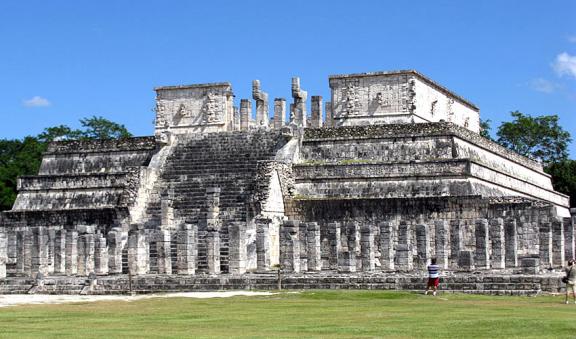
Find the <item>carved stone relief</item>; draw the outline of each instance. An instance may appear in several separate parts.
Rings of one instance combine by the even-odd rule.
[[[219,114],[220,109],[219,104],[217,100],[217,95],[213,92],[209,92],[206,94],[206,98],[202,108],[203,118],[204,123],[216,123],[221,122],[222,117]]]
[[[358,80],[353,82],[347,83],[344,89],[344,98],[346,111],[347,115],[359,115],[360,103]]]

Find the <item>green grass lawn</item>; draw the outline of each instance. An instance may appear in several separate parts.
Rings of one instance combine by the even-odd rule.
[[[565,305],[561,296],[517,297],[497,297],[444,294],[437,297],[401,292],[369,291],[312,291],[300,293],[285,293],[269,296],[204,299],[178,298],[158,298],[127,302],[118,301],[49,305],[28,305],[0,309],[0,337],[147,337],[153,338],[174,337],[305,337],[343,338],[356,337],[431,338],[446,337],[468,338],[477,337],[495,338],[502,337],[509,338],[576,337],[576,304]]]

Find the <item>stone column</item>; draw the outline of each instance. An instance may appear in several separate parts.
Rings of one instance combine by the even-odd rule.
[[[251,116],[251,102],[247,99],[241,99],[240,104],[240,130],[243,131],[247,131],[249,128]]]
[[[562,219],[558,218],[554,218],[552,221],[552,231],[553,235],[552,239],[553,245],[553,267],[564,267],[565,265],[564,259],[565,251],[564,227],[563,224]]]
[[[394,262],[394,241],[396,234],[395,224],[391,221],[387,221],[379,223],[380,233],[380,246],[381,258],[380,256],[381,269],[384,271],[391,271],[395,269]]]
[[[85,248],[86,252],[85,259],[85,274],[88,275],[92,272],[94,272],[95,256],[95,244],[94,235],[93,233],[89,233],[85,235],[86,242],[86,246]]]
[[[142,225],[131,225],[131,228],[128,234],[128,264],[131,275],[140,275],[147,274],[149,270],[149,245]]]
[[[505,269],[505,247],[504,224],[503,219],[499,218],[490,220],[490,234],[492,250],[491,267],[494,269]]]
[[[164,229],[170,229],[174,227],[175,223],[174,209],[172,204],[172,200],[167,198],[163,198],[161,201],[161,228]]]
[[[315,222],[306,223],[307,231],[307,238],[308,268],[307,266],[308,271],[320,271],[322,268],[321,252],[320,235],[320,226]]]
[[[322,96],[312,96],[311,99],[311,120],[310,127],[313,128],[318,128],[322,127],[322,113],[323,115],[322,108],[323,110],[322,103]]]
[[[208,274],[220,274],[220,248],[221,244],[220,233],[217,229],[210,229],[206,234],[206,241],[207,255],[206,255]]]
[[[405,221],[401,221],[398,228],[398,243],[396,253],[396,266],[397,270],[404,271],[411,271],[413,268],[413,263],[411,249],[411,225]]]
[[[66,239],[65,243],[66,249],[66,254],[65,273],[69,276],[76,275],[78,271],[78,232],[74,230],[66,231]]]
[[[94,267],[94,273],[98,275],[107,275],[108,271],[109,263],[108,250],[106,238],[100,231],[97,231],[94,242],[95,244]]]
[[[66,266],[65,267],[66,261],[66,229],[61,229],[56,232],[54,246],[54,274],[64,274]]]
[[[178,233],[177,250],[177,260],[178,274],[183,275],[194,275],[196,270],[197,250],[197,225],[184,224]]]
[[[361,231],[361,246],[362,268],[363,271],[374,271],[376,266],[375,257],[374,234],[373,230],[371,225],[367,224],[362,226]]]
[[[252,83],[252,94],[253,98],[256,102],[256,123],[257,127],[268,127],[269,123],[268,98],[268,94],[262,91],[260,85],[260,81],[255,79]]]
[[[435,255],[437,260],[437,264],[443,269],[448,268],[449,261],[448,257],[449,247],[449,226],[447,220],[437,220],[434,222],[435,232]]]
[[[280,233],[280,245],[281,247],[280,256],[282,268],[285,272],[300,272],[300,249],[299,230],[300,226],[298,221],[288,220],[283,223]]]
[[[339,266],[342,272],[356,272],[358,267],[356,258],[358,249],[357,247],[359,232],[359,226],[357,222],[346,222],[344,226],[347,248],[342,254]]]
[[[286,100],[283,98],[275,98],[274,101],[274,129],[281,129],[286,123]]]
[[[461,270],[468,271],[472,270],[474,267],[474,256],[472,252],[473,251],[460,251],[457,256],[458,262],[457,260],[457,265]]]
[[[233,108],[233,130],[235,131],[239,131],[241,122],[240,113],[239,107],[235,106]]]
[[[485,219],[477,219],[475,225],[475,231],[476,245],[475,256],[474,260],[476,268],[481,269],[490,269],[489,250],[489,242],[488,221]]]
[[[77,274],[81,276],[83,276],[87,275],[85,266],[86,262],[86,239],[85,235],[79,235],[77,238]]]
[[[564,233],[565,241],[565,257],[564,261],[566,262],[571,259],[575,258],[574,229],[571,218],[563,218]]]
[[[164,230],[160,230],[158,236],[158,240],[156,243],[157,256],[158,274],[172,274],[171,249],[171,235],[170,231]]]
[[[300,79],[297,77],[292,77],[292,94],[293,100],[291,116],[291,122],[300,127],[306,127],[306,122],[307,117],[306,108],[307,92],[302,90],[300,86]]]
[[[545,268],[552,267],[553,262],[552,249],[553,244],[552,237],[552,224],[546,220],[540,222],[539,227],[539,251],[540,263],[544,269]]]
[[[107,237],[108,243],[108,270],[109,274],[122,274],[122,232],[120,228],[112,228],[109,232]]]
[[[270,269],[270,238],[269,229],[271,220],[262,218],[256,220],[256,246],[257,268],[258,271],[266,271]]]
[[[324,124],[324,126],[329,128],[333,127],[334,123],[332,109],[332,104],[330,101],[326,101],[328,102],[325,102],[325,110],[326,118]]]
[[[49,229],[47,229],[48,243],[47,248],[48,256],[47,260],[48,270],[48,274],[54,274],[54,270],[55,250],[55,246],[56,230],[53,228]]]
[[[229,239],[229,273],[236,274],[243,274],[246,272],[247,254],[247,224],[244,222],[231,222],[228,227]],[[268,252],[267,256],[268,260],[268,268],[270,261],[270,256]]]
[[[505,261],[506,267],[517,267],[518,265],[517,231],[516,220],[514,219],[507,219],[505,226]]]
[[[332,270],[337,270],[338,268],[339,256],[342,250],[341,247],[341,227],[340,223],[327,223],[328,230],[329,244],[330,251],[329,252],[329,268]]]
[[[34,228],[33,233],[34,238],[32,250],[33,256],[32,260],[33,266],[33,272],[39,272],[44,275],[48,274],[49,266],[49,261],[48,244],[49,242],[47,229],[41,226]]]
[[[6,233],[5,230],[0,230],[0,279],[5,279],[6,277],[6,265],[8,258],[8,238]]]
[[[449,259],[451,267],[456,268],[460,266],[459,261],[460,263],[459,257],[462,250],[462,239],[461,220],[450,220],[450,255]]]
[[[307,224],[305,223],[300,223],[299,226],[300,228],[298,233],[299,237],[300,245],[300,270],[304,272],[308,270],[308,264],[307,241]]]
[[[421,270],[426,269],[428,264],[430,248],[430,241],[429,236],[428,225],[424,224],[416,224],[416,247],[418,260],[417,267]]]

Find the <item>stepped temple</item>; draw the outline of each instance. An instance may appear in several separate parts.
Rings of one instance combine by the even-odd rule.
[[[417,72],[412,70],[330,76],[331,99],[325,102],[321,96],[311,96],[308,115],[308,94],[301,86],[299,77],[291,79],[292,103],[278,97],[271,101],[258,80],[253,81],[252,100],[242,99],[236,108],[230,82],[156,88],[155,136],[113,140],[53,142],[45,153],[38,175],[18,178],[18,196],[12,210],[0,213],[0,293],[103,293],[242,288],[276,288],[279,281],[287,288],[358,288],[421,289],[423,273],[431,258],[436,258],[443,271],[443,289],[495,293],[519,293],[561,289],[558,272],[575,253],[576,210],[570,211],[568,197],[553,190],[550,176],[543,172],[542,165],[480,136],[479,109],[472,103]]]

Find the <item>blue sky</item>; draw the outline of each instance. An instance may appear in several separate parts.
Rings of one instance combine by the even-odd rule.
[[[562,125],[576,138],[576,1],[301,1],[297,0],[285,1],[28,1],[2,0],[0,7],[0,138],[18,138],[39,133],[46,127],[62,124],[77,127],[80,118],[98,115],[125,124],[135,135],[152,135],[153,129],[154,86],[226,81],[232,82],[237,101],[251,97],[251,81],[258,78],[270,96],[290,98],[290,78],[300,75],[303,90],[329,98],[328,75],[335,74],[402,69],[416,69],[478,105],[483,119],[491,119],[494,126],[509,118],[509,112],[516,109],[531,115],[558,114]],[[576,141],[570,147],[572,158],[576,157]]]

